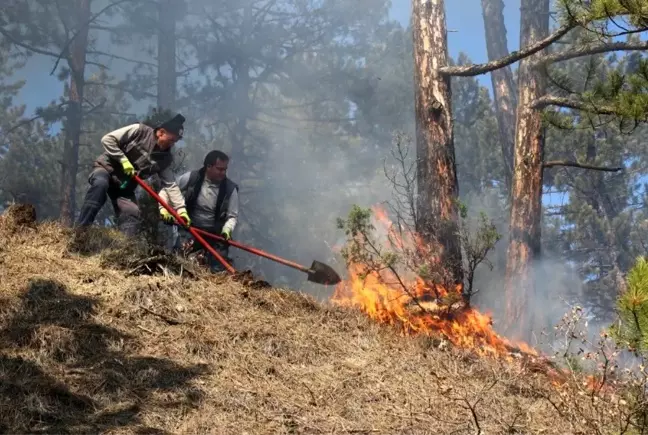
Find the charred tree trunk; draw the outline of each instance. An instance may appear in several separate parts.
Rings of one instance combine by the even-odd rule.
[[[157,78],[158,82],[157,91],[157,104],[160,108],[175,110],[177,81],[176,60],[176,20],[177,0],[160,0],[158,4],[158,34],[157,38],[158,44],[158,56],[157,61],[158,71]]]
[[[504,163],[506,188],[510,195],[512,185],[513,157],[515,138],[515,129],[517,105],[517,97],[513,75],[510,65],[490,72],[493,90],[502,154]],[[488,59],[490,61],[506,57],[510,54],[507,45],[507,33],[503,14],[504,4],[503,0],[482,0],[482,7]]]
[[[532,321],[522,318],[528,300],[535,296],[535,280],[533,270],[533,262],[539,256],[541,247],[541,231],[544,141],[544,131],[541,111],[532,107],[533,102],[545,94],[546,82],[542,69],[533,67],[534,62],[543,55],[542,51],[522,60],[519,67],[518,84],[518,104],[510,221],[510,238],[508,247],[505,291],[506,293],[508,330],[513,325],[531,325]],[[549,10],[549,0],[522,0],[521,9],[521,27],[520,46],[524,47],[548,36]],[[519,328],[515,333],[520,333]]]
[[[450,77],[440,73],[439,69],[448,65],[446,18],[444,0],[414,0],[412,17],[415,67],[415,104],[417,153],[418,215],[417,230],[425,242],[433,246],[438,246],[441,253],[440,259],[449,279],[455,283],[463,283],[463,274],[458,225],[458,188],[456,171],[450,84]]]
[[[87,51],[89,22],[91,10],[90,6],[91,0],[77,0],[76,21],[77,29],[69,46],[68,63],[70,70],[69,93],[69,101],[64,126],[65,131],[64,146],[64,154],[62,164],[61,189],[60,218],[63,224],[69,226],[73,224],[76,208],[76,179],[77,175],[82,121],[83,117],[82,108],[85,79],[86,51]]]

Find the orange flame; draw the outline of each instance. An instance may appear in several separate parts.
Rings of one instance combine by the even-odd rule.
[[[427,283],[418,276],[414,276],[407,283],[402,281],[403,277],[385,269],[379,273],[366,271],[365,265],[352,263],[348,265],[349,278],[338,285],[332,300],[339,305],[357,308],[379,322],[399,327],[404,335],[416,334],[442,335],[455,346],[472,350],[481,355],[502,356],[509,356],[512,350],[517,349],[536,356],[536,351],[523,343],[513,343],[497,334],[492,327],[492,316],[482,313],[464,303],[461,297],[462,288],[460,284],[451,290]],[[397,236],[392,224],[383,209],[374,206],[375,225],[378,232],[386,233],[398,248],[415,245],[421,247],[416,233],[404,240]]]

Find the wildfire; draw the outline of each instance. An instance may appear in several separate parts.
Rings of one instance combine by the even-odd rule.
[[[336,288],[333,301],[340,305],[358,308],[376,321],[398,327],[407,335],[416,334],[443,335],[455,346],[473,350],[481,355],[508,356],[516,349],[535,355],[535,351],[523,343],[513,343],[497,334],[492,327],[492,317],[464,304],[461,297],[462,286],[451,289],[446,289],[439,286],[426,284],[424,280],[414,275],[406,284],[401,276],[384,269],[379,273],[367,271],[365,265],[352,263],[348,265],[349,279],[339,284]],[[377,231],[388,234],[397,247],[401,248],[421,243],[415,235],[405,239],[398,237],[384,210],[374,206],[375,224]]]

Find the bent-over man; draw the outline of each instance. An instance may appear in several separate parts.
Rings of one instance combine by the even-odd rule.
[[[129,125],[106,134],[101,141],[104,151],[94,162],[94,168],[88,179],[89,185],[77,222],[77,226],[84,227],[90,226],[109,197],[116,215],[119,229],[127,235],[132,236],[136,235],[140,212],[135,195],[137,184],[131,177],[137,173],[142,179],[146,179],[157,173],[162,183],[162,191],[172,207],[189,223],[189,218],[182,193],[176,183],[171,167],[173,160],[171,149],[183,136],[183,125],[185,118],[180,114],[173,115],[170,111],[157,112],[146,121]]]

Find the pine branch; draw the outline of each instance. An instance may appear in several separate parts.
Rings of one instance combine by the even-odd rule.
[[[112,59],[121,60],[128,62],[145,65],[154,67],[158,67],[156,63],[142,60],[138,59],[133,59],[101,51],[95,50],[89,50],[86,52],[88,55],[103,56],[108,57]]]
[[[2,35],[12,43],[20,47],[32,52],[43,55],[54,57],[58,57],[59,55],[53,52],[43,49],[38,48],[24,43],[15,37],[5,30],[0,27],[0,34]]]
[[[521,50],[512,52],[508,55],[501,58],[482,64],[460,66],[444,67],[439,69],[440,74],[463,77],[481,75],[505,67],[532,55],[544,49],[563,36],[571,30],[576,27],[572,22],[564,25],[547,37],[528,46]]]
[[[604,105],[596,106],[573,96],[569,97],[561,97],[550,95],[546,95],[536,100],[530,107],[534,109],[543,109],[550,106],[554,106],[571,109],[588,111],[606,115],[614,115],[618,112],[611,106]]]
[[[564,61],[580,57],[614,51],[633,51],[648,50],[648,41],[633,42],[635,43],[621,42],[595,43],[589,44],[545,56],[537,62],[537,66]]]
[[[39,114],[27,119],[23,119],[5,131],[2,132],[3,135],[7,135],[24,126],[28,125],[37,120],[43,118],[43,114]],[[66,106],[70,102],[66,101],[56,105],[56,109],[60,109]]]
[[[624,167],[608,167],[592,165],[588,164],[580,163],[574,161],[556,160],[554,161],[548,161],[543,164],[543,168],[550,168],[559,166],[568,167],[572,167],[584,169],[594,170],[608,172],[618,172],[624,170]]]

